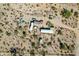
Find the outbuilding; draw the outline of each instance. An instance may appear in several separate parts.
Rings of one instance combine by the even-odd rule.
[[[41,33],[54,33],[54,31],[52,29],[48,28],[40,28]]]

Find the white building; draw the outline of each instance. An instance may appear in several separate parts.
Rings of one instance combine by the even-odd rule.
[[[30,22],[29,31],[31,32],[32,31],[34,26],[37,25],[39,26],[39,24],[42,20],[39,21],[34,19],[31,21]],[[54,33],[54,30],[49,28],[40,28],[40,32],[43,33]]]
[[[32,31],[34,26],[39,26],[40,22],[42,22],[42,20],[39,20],[39,21],[34,18],[30,21],[29,31],[31,32]]]
[[[54,33],[54,30],[49,28],[50,29],[45,28],[41,28],[43,29],[40,29],[41,33]]]
[[[32,21],[30,24],[29,31],[32,31],[33,29],[34,23]]]

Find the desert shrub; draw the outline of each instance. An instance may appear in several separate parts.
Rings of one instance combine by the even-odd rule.
[[[61,12],[61,15],[66,18],[69,18],[71,16],[71,12],[69,10],[65,9],[64,8]]]

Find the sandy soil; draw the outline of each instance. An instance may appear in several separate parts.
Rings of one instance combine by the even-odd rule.
[[[0,55],[6,56],[4,55],[10,55],[8,56],[15,54],[14,52],[11,53],[10,49],[12,48],[16,48],[16,55],[27,55],[25,56],[32,55],[40,55],[38,56],[43,55],[68,55],[66,56],[73,55],[79,55],[79,42],[78,44],[79,40],[79,5],[77,4],[44,4],[46,3],[42,4],[14,4],[10,3],[12,4],[0,4]],[[51,22],[53,26],[54,32],[53,34],[47,34],[41,33],[40,34],[39,29],[42,25],[44,27],[48,27],[50,26],[46,25],[47,21],[50,21]],[[33,30],[32,32],[29,32],[29,23],[31,19],[32,21],[32,18],[36,18],[36,20],[43,20],[43,23],[38,26],[36,30],[38,31]],[[61,11],[64,9],[66,9],[70,11],[71,12],[71,16],[70,16],[67,18],[66,18],[61,15]],[[22,17],[25,22],[25,24],[24,25],[20,27],[18,23],[20,18]],[[41,40],[43,44],[40,44],[39,40],[40,36],[42,38]],[[24,34],[23,35],[23,30],[26,33]],[[77,12],[76,15],[75,14],[74,16],[75,12]],[[60,43],[61,41],[61,45]],[[64,47],[63,45],[64,43]]]

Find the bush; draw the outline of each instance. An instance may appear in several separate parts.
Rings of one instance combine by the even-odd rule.
[[[6,35],[10,36],[12,34],[10,32],[6,31]]]
[[[16,56],[16,48],[12,48],[14,47],[10,48],[10,51],[13,56]]]
[[[61,15],[65,17],[65,18],[69,18],[71,16],[71,12],[69,10],[65,9],[62,11],[61,10]]]
[[[34,56],[35,55],[34,50],[31,50],[30,53],[31,56]]]
[[[78,12],[74,12],[74,16],[77,17],[78,17]]]
[[[35,47],[35,42],[31,42],[32,47]]]
[[[3,32],[0,28],[0,33],[2,33]]]
[[[47,21],[46,25],[48,25],[48,27],[54,27],[52,23],[49,21]]]

